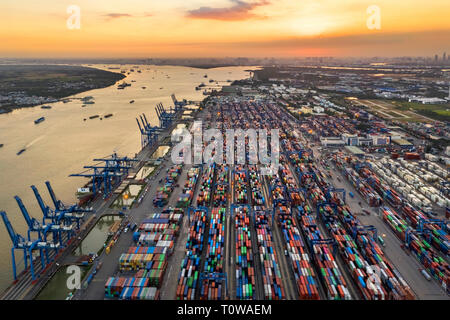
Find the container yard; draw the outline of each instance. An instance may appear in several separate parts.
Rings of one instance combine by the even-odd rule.
[[[257,96],[211,96],[194,115],[193,119],[203,121],[202,128],[217,128],[221,134],[232,128],[279,129],[279,147],[269,152],[280,152],[278,168],[263,175],[263,164],[248,163],[252,154],[259,150],[249,137],[245,138],[242,153],[245,163],[235,163],[174,164],[170,162],[170,152],[153,160],[158,144],[146,145],[136,160],[127,160],[127,178],[115,184],[120,188],[126,187],[123,181],[132,181],[144,166],[152,166],[152,172],[138,178],[142,188],[137,196],[138,200],[128,207],[108,206],[104,204],[124,195],[117,193],[94,208],[97,212],[121,215],[122,219],[93,260],[99,268],[87,272],[90,279],[71,295],[70,299],[145,300],[363,300],[409,300],[426,299],[424,292],[437,299],[448,299],[450,278],[448,221],[432,213],[447,207],[449,198],[442,188],[448,177],[446,171],[429,155],[418,161],[407,152],[402,159],[389,156],[365,157],[352,153],[352,149],[319,149],[321,138],[329,139],[340,134],[351,136],[360,133],[360,129],[348,120],[326,116],[298,120],[271,96],[262,93]],[[166,128],[169,133],[182,120],[162,110]],[[193,121],[184,121],[186,128],[194,134]],[[225,140],[222,151],[228,161],[227,148],[231,142]],[[209,144],[203,141],[200,148],[206,149]],[[269,141],[276,138],[270,132]],[[219,154],[215,148],[212,156]]]

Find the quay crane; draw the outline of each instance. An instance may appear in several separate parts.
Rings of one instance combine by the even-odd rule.
[[[141,122],[139,120],[137,117],[136,119],[141,135],[141,143],[142,149],[149,145],[151,146],[156,142],[158,141],[159,129],[159,128],[155,126],[155,127],[150,126],[150,125],[147,120],[145,114],[141,114],[140,118]],[[142,127],[141,124],[142,121]]]
[[[55,244],[49,243],[45,241],[37,240],[28,241],[23,237],[15,232],[7,216],[6,212],[0,210],[0,216],[1,214],[4,223],[12,242],[11,254],[12,260],[13,274],[14,280],[17,280],[17,276],[15,254],[15,250],[22,250],[24,257],[24,270],[28,270],[28,261],[30,264],[30,270],[33,281],[36,280],[36,276],[34,267],[33,262],[33,251],[39,250],[41,261],[42,270],[45,270],[46,265],[43,252],[49,249],[53,250],[58,248],[60,244]]]
[[[171,97],[173,101],[175,108],[176,109],[174,109],[176,113],[180,112],[187,104],[187,103],[186,99],[183,99],[183,101],[179,101],[176,99],[175,94],[172,94]]]
[[[92,192],[96,195],[100,191],[103,183],[103,198],[106,199],[110,195],[113,186],[117,184],[121,179],[124,174],[128,175],[129,170],[133,167],[129,164],[132,162],[138,162],[139,160],[126,157],[119,158],[115,152],[111,157],[107,158],[95,159],[93,161],[101,162],[105,162],[105,165],[84,166],[84,168],[88,170],[78,174],[72,174],[68,177],[86,177],[92,179]],[[94,172],[88,172],[92,170]]]
[[[80,225],[80,221],[84,216],[84,212],[92,212],[92,209],[82,209],[75,205],[68,208],[62,207],[64,208],[59,207],[63,204],[59,203],[58,205],[55,204],[56,207],[54,211],[48,206],[44,202],[37,188],[33,185],[30,187],[33,191],[43,214],[43,222],[45,223],[46,219],[49,219],[53,224],[58,225],[62,223],[67,227],[71,226],[74,221],[77,223],[77,229]],[[68,234],[68,238],[69,240],[74,233],[73,230],[66,229]]]
[[[66,232],[70,233],[74,231],[72,231],[72,226],[63,226],[51,223],[47,224],[44,223],[42,224],[37,220],[29,215],[28,211],[19,197],[15,195],[15,199],[29,228],[28,231],[28,241],[31,241],[31,232],[36,232],[38,236],[39,240],[47,242],[47,236],[50,231],[53,237],[53,243],[59,243],[60,246],[63,246],[62,232]],[[57,253],[59,248],[56,248]],[[47,258],[48,261],[48,255]]]
[[[82,213],[86,213],[93,212],[93,208],[82,208],[76,204],[68,206],[63,203],[62,201],[57,199],[49,181],[46,181],[45,183],[47,187],[48,191],[55,206],[56,210],[62,211],[64,210],[69,212],[67,213],[79,213],[79,217],[83,217]]]
[[[165,110],[165,109],[161,103],[159,103],[156,108],[157,115],[160,123],[160,128],[165,129],[169,128],[173,121],[175,117],[175,113],[171,109],[169,112]]]

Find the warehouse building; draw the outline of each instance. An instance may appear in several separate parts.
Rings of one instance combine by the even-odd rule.
[[[355,156],[360,157],[364,156],[365,154],[366,153],[359,148],[354,146],[345,146],[346,151],[350,153]]]

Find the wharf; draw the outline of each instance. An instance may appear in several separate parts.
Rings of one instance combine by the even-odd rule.
[[[72,253],[76,249],[91,230],[102,217],[106,215],[117,215],[120,210],[110,208],[115,199],[114,194],[105,200],[99,195],[90,205],[93,209],[93,213],[86,215],[80,226],[79,230],[68,243],[64,249],[60,251],[56,257],[53,251],[49,256],[52,261],[41,273],[41,265],[35,262],[35,271],[38,278],[32,282],[31,274],[24,271],[18,275],[18,279],[11,284],[0,296],[0,300],[33,300],[52,278],[61,266],[70,265],[74,264],[74,257]],[[177,124],[183,121],[179,118],[174,121],[171,127],[161,132],[157,143],[151,146],[145,147],[135,155],[135,159],[139,160],[139,162],[135,162],[130,170],[133,173],[137,173],[140,169],[149,160],[151,156],[164,141],[169,137],[172,130],[176,128]],[[117,265],[118,257],[114,260],[108,259],[103,264],[101,271]],[[150,212],[144,210],[145,206],[141,204],[136,211],[141,211],[144,216]],[[120,236],[119,242],[124,242],[126,236],[130,236],[131,240],[132,232]],[[78,290],[74,295],[79,297],[79,292],[84,290]],[[98,296],[92,299],[102,299],[103,296]],[[104,282],[102,285],[102,293],[104,296]],[[128,221],[127,216],[121,222]],[[124,229],[124,222],[119,228]],[[150,190],[150,195],[156,190]],[[156,189],[157,185],[153,184],[153,188]],[[120,245],[116,245],[115,248],[120,248]],[[113,254],[106,256],[112,258]],[[164,168],[164,163],[159,167]],[[164,171],[159,175],[164,176]],[[102,259],[97,259],[97,261],[102,261]],[[98,281],[98,277],[93,281]],[[126,248],[129,248],[127,243]]]

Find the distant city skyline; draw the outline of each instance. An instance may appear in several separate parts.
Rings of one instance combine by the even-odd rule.
[[[299,1],[283,0],[193,0],[185,1],[133,0],[115,3],[105,0],[74,0],[69,3],[52,0],[31,1],[2,0],[0,4],[0,57],[17,58],[143,58],[148,57],[163,58],[239,57],[295,57],[318,56],[349,57],[371,57],[420,56],[433,58],[438,53],[438,60],[444,60],[443,52],[450,52],[450,2],[446,0],[436,0],[428,2],[417,0],[408,0],[397,2],[385,0],[374,1],[358,0],[337,1],[327,0],[316,1],[310,0]],[[68,5],[76,5],[81,9],[80,29],[67,29],[67,21],[71,14],[67,12]],[[368,20],[375,14],[367,9],[375,4],[380,11],[380,28],[370,29]]]

